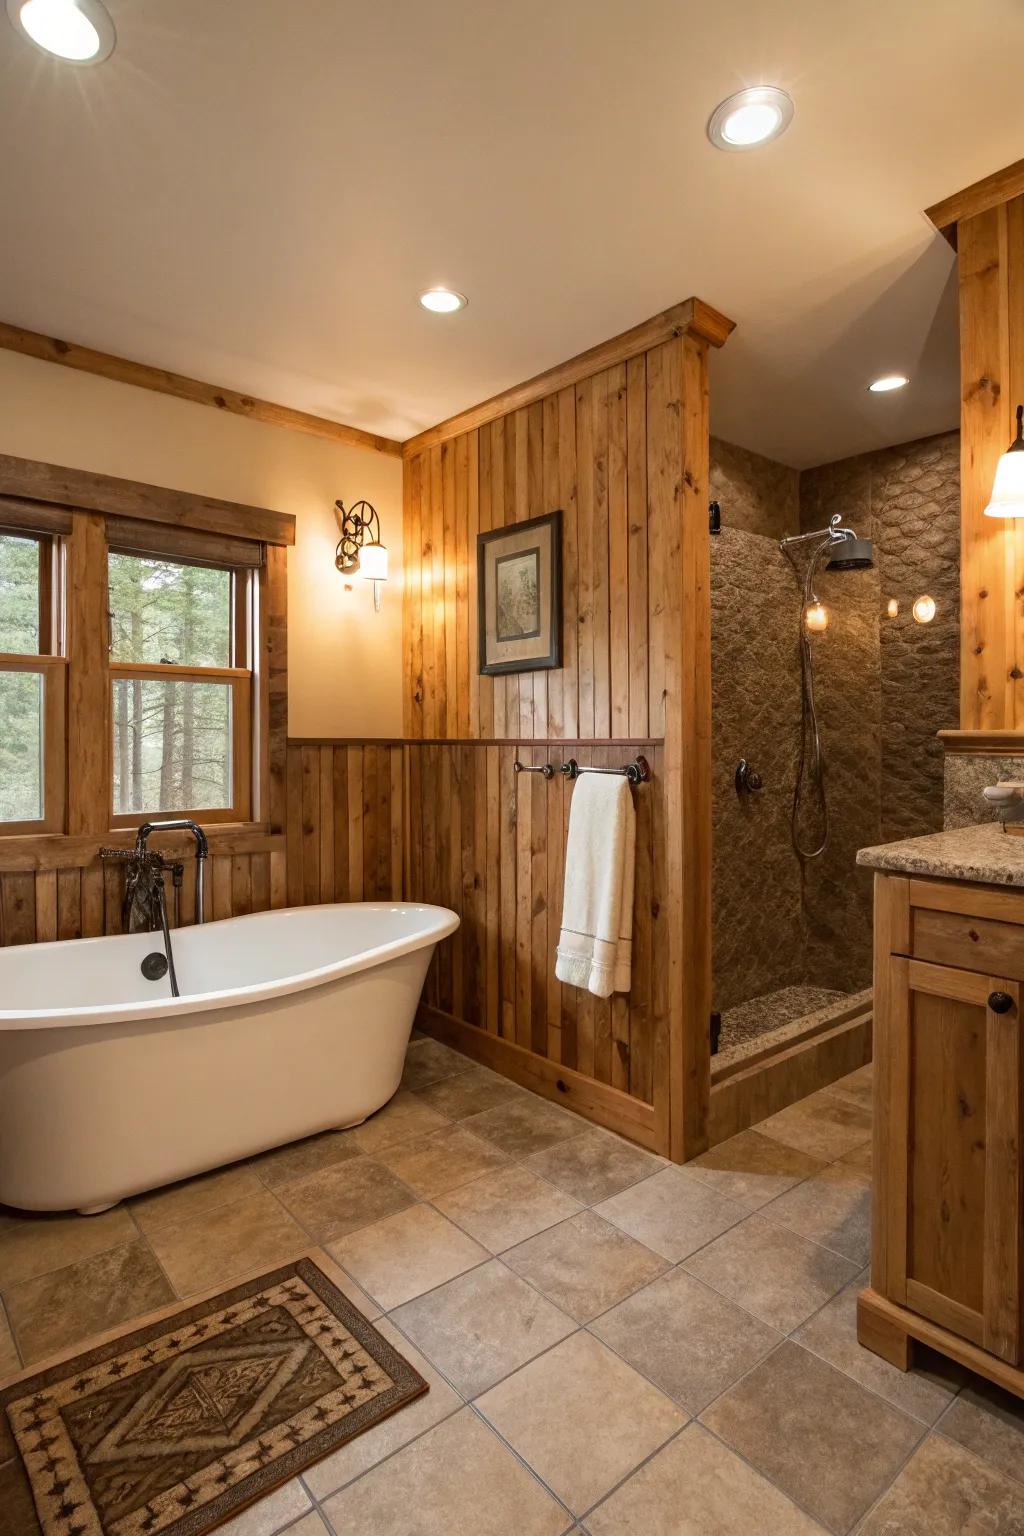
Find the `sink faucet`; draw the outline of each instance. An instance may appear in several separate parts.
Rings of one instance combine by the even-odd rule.
[[[200,826],[192,820],[183,818],[146,822],[139,827],[136,840],[135,851],[137,855],[144,855],[147,850],[147,841],[150,834],[157,831],[188,830],[193,836],[196,843],[196,907],[195,922],[201,924],[204,920],[205,863],[208,857],[208,842],[206,834]]]

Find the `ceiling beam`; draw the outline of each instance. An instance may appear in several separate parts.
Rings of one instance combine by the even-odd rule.
[[[328,419],[216,386],[182,375],[0,322],[0,348],[213,408],[254,420],[351,446],[370,450],[400,458],[403,448],[398,441]]]
[[[978,181],[927,209],[926,215],[936,227],[955,243],[955,227],[960,221],[986,211],[1024,193],[1024,158]]]

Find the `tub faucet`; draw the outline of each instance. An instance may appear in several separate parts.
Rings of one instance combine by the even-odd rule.
[[[195,920],[198,925],[204,922],[205,863],[208,857],[208,839],[202,828],[191,819],[183,818],[146,822],[138,828],[135,849],[137,855],[144,855],[147,850],[147,841],[150,834],[157,831],[188,830],[193,836],[196,843],[196,909]]]

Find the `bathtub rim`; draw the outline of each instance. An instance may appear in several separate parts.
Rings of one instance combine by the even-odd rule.
[[[225,925],[239,925],[270,916],[356,909],[366,912],[415,914],[431,920],[425,926],[327,965],[268,982],[213,991],[120,1004],[92,1004],[60,1010],[0,1010],[0,1032],[172,1021],[215,1010],[257,1004],[308,990],[372,969],[437,943],[457,930],[462,921],[456,912],[438,905],[414,902],[372,901],[368,902],[329,902],[279,908],[210,921],[200,927],[208,930]],[[6,947],[5,956],[22,952],[67,951],[81,940],[53,940]],[[116,940],[127,935],[108,935],[95,938]],[[193,931],[191,927],[172,931],[172,945],[176,933]]]

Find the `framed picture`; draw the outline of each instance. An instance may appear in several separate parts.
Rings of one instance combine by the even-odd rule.
[[[557,668],[561,663],[562,604],[561,581],[562,511],[557,510],[543,516],[478,534],[479,673],[500,674]]]

